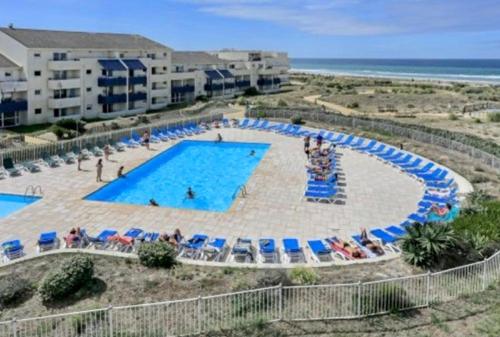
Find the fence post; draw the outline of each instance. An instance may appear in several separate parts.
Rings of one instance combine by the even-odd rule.
[[[426,306],[429,306],[430,304],[430,288],[431,272],[429,271],[427,272],[426,285]]]
[[[197,305],[197,332],[200,333],[202,332],[202,297],[200,296],[198,296]]]
[[[114,306],[110,305],[107,310],[108,312],[108,320],[109,326],[108,328],[109,332],[109,336],[112,337],[114,335],[113,326],[113,307]]]
[[[486,269],[488,260],[483,260],[483,267],[482,284],[482,290],[485,291],[487,287],[487,282],[486,277],[487,271],[486,273],[487,267]]]
[[[281,282],[279,285],[279,305],[278,312],[280,322],[282,319],[283,321],[283,286]]]
[[[17,337],[17,319],[15,318],[13,318],[11,322],[12,332],[13,337]]]
[[[361,281],[358,281],[357,286],[357,316],[360,317],[361,317],[361,285],[362,287]]]

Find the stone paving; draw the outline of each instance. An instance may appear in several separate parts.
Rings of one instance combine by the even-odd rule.
[[[123,232],[131,227],[139,227],[149,231],[172,232],[177,227],[187,236],[197,233],[226,237],[230,245],[239,237],[248,237],[256,239],[263,237],[275,237],[281,247],[281,239],[285,237],[297,237],[305,248],[307,239],[321,238],[336,235],[346,239],[359,231],[360,227],[374,228],[402,222],[411,213],[415,211],[424,191],[423,185],[407,175],[372,157],[347,149],[336,149],[340,156],[339,164],[344,180],[342,204],[325,204],[308,202],[302,198],[306,182],[305,166],[306,162],[302,139],[283,136],[269,132],[225,128],[210,131],[190,139],[214,140],[219,131],[226,141],[264,142],[273,144],[247,183],[248,196],[237,198],[229,211],[225,213],[97,202],[82,200],[86,196],[103,185],[95,181],[95,158],[81,163],[85,171],[78,172],[75,165],[65,165],[59,168],[45,168],[43,172],[34,174],[26,173],[22,177],[0,180],[0,192],[7,193],[24,194],[28,185],[40,185],[44,193],[43,199],[6,218],[0,220],[0,241],[15,238],[21,239],[28,255],[34,253],[37,238],[40,232],[54,230],[62,237],[73,227],[79,226],[96,235],[105,228],[113,228]],[[153,145],[151,152],[144,148],[132,149],[111,156],[109,162],[104,162],[103,178],[107,181],[114,179],[119,166],[123,164],[128,171],[176,143],[172,141]]]

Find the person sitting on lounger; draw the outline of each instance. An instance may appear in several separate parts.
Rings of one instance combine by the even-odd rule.
[[[188,189],[186,193],[186,198],[190,199],[194,199],[195,197],[195,193],[190,186],[189,188],[188,186]]]
[[[343,242],[343,249],[349,253],[352,257],[357,259],[366,257],[362,251],[357,247],[351,245],[347,242]]]
[[[169,234],[165,233],[164,232],[161,236],[160,234],[159,240],[160,242],[164,242],[169,244],[175,247],[179,246],[173,235],[171,237]]]
[[[368,234],[367,233],[366,228],[362,228],[361,231],[361,244],[365,247],[367,248],[374,253],[378,255],[383,255],[384,252],[382,248],[377,244],[368,238]]]
[[[155,201],[157,200],[151,199],[150,198],[149,203],[151,206],[155,206],[156,207],[160,205]]]
[[[183,241],[183,235],[181,233],[180,229],[176,228],[178,229],[175,229],[173,236],[172,236],[176,243],[179,244]]]
[[[66,241],[66,246],[70,248],[73,247],[77,246],[81,240],[80,233],[79,235],[79,230],[72,228],[70,231],[68,236],[64,237],[65,243]]]
[[[448,203],[447,203],[445,207],[439,207],[438,205],[434,204],[431,208],[431,212],[440,217],[442,217],[449,213],[451,211],[452,207],[452,205]]]

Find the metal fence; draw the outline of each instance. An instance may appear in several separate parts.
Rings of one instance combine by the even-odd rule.
[[[150,124],[131,128],[117,130],[90,135],[68,140],[47,144],[26,146],[19,148],[6,149],[0,151],[0,162],[3,162],[3,158],[12,158],[15,163],[34,160],[41,158],[47,155],[52,155],[69,152],[79,148],[99,146],[101,147],[108,143],[118,142],[125,137],[130,137],[134,134],[142,135],[146,130],[151,134],[152,129],[158,128],[173,127],[185,125],[192,123],[210,122],[222,119],[223,113],[210,114],[188,118],[182,118],[174,120],[165,121],[165,120]]]
[[[268,117],[284,119],[288,119],[295,115],[300,114],[304,119],[312,121],[348,127],[355,129],[371,130],[411,139],[420,142],[435,145],[464,154],[496,170],[500,170],[500,158],[492,154],[463,143],[451,139],[436,135],[430,133],[392,124],[384,121],[343,115],[336,113],[329,113],[316,108],[307,108],[303,107],[291,109],[287,108],[257,108],[249,107],[246,112],[246,116],[255,118],[259,116],[259,111],[264,111],[267,118]]]
[[[397,310],[405,310],[426,307],[433,303],[447,301],[486,290],[490,286],[496,285],[500,275],[500,252],[483,261],[444,271],[377,281],[346,284],[283,287],[278,286],[218,295],[157,303],[115,307],[35,318],[29,318],[0,322],[0,337],[61,337],[72,336],[95,337],[108,337],[183,336],[223,329],[230,329],[259,320],[269,322],[283,320],[292,321],[336,319],[352,319],[383,314]]]

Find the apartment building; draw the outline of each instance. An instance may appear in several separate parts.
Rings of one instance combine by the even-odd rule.
[[[63,118],[111,118],[141,113],[164,108],[170,104],[191,101],[202,95],[211,98],[231,98],[254,86],[263,93],[278,91],[281,84],[288,81],[288,58],[286,53],[226,50],[211,53],[174,51],[168,47],[139,35],[19,29],[11,28],[0,28],[0,128],[13,126],[53,122]]]

